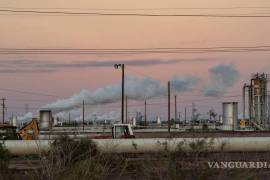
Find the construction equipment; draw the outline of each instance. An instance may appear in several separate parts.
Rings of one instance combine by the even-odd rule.
[[[0,124],[0,140],[20,140],[21,138],[16,132],[16,126],[14,126],[6,124]]]
[[[22,139],[23,140],[35,140],[39,139],[39,129],[38,125],[37,120],[36,118],[33,118],[31,122],[27,124],[18,131],[18,133]]]

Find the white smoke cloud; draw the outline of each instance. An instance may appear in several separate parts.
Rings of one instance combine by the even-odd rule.
[[[237,81],[239,77],[239,73],[237,69],[232,65],[225,64],[221,64],[209,69],[209,71],[210,77],[209,82],[206,87],[204,94],[206,96],[211,96],[218,97],[224,94],[227,89],[228,88],[234,85]]]
[[[105,113],[92,112],[90,113],[85,113],[85,118],[83,119],[87,122],[88,121],[93,121],[108,120],[115,121],[120,119],[120,112],[112,111]],[[72,122],[73,121],[82,121],[82,111],[79,109],[74,109],[69,112],[65,111],[54,114],[54,117],[56,117],[60,118],[60,120],[68,121],[70,116]],[[70,112],[70,115],[69,114]]]
[[[182,92],[192,90],[193,86],[199,82],[199,78],[193,76],[189,76],[183,77],[174,75],[170,80],[172,86],[172,90],[179,92]]]
[[[18,122],[22,122],[22,123],[31,121],[34,116],[32,112],[29,112],[27,113],[22,116],[18,116],[17,118]]]
[[[113,85],[109,85],[102,88],[99,88],[93,91],[83,89],[78,93],[73,94],[72,96],[66,99],[62,99],[47,105],[42,108],[50,109],[55,112],[65,111],[78,108],[82,105],[83,99],[87,105],[98,105],[116,102],[121,99],[121,84],[119,83]],[[159,97],[164,95],[167,93],[167,89],[166,84],[162,84],[160,81],[150,78],[146,77],[142,79],[134,76],[126,76],[125,85],[125,93],[129,98],[135,100],[142,100],[154,97]],[[182,92],[190,90],[198,81],[198,78],[193,76],[187,76],[183,77],[177,76],[173,76],[171,79],[173,91]]]

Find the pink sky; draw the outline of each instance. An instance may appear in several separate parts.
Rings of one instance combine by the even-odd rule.
[[[37,16],[15,15],[0,15],[0,48],[132,48],[155,47],[200,47],[223,46],[243,46],[270,45],[270,18],[215,18],[183,17],[136,17],[84,16]],[[124,56],[64,55],[0,55],[0,62],[7,60],[33,60],[37,62],[70,63],[85,61],[96,61],[137,60],[158,59],[163,61],[174,59],[188,59],[188,61],[175,64],[131,67],[132,69],[127,68],[127,74],[139,75],[132,70],[148,75],[165,83],[173,75],[196,75],[206,80],[208,75],[208,69],[219,64],[233,64],[240,71],[240,78],[230,91],[241,93],[242,84],[249,79],[251,73],[259,71],[270,72],[269,52],[254,52],[252,53],[223,53],[201,54],[190,54],[134,55]],[[62,96],[68,96],[82,89],[93,89],[120,81],[120,72],[111,67],[87,68],[60,68],[53,72],[34,73],[28,72],[7,73],[1,72],[5,67],[0,68],[1,87],[20,90],[40,92]],[[269,0],[224,0],[220,1],[212,0],[199,1],[195,0],[170,0],[166,1],[156,0],[124,0],[114,1],[96,0],[88,1],[80,0],[76,1],[70,0],[48,0],[44,1],[24,0],[0,1],[0,7],[33,8],[139,8],[194,7],[211,7],[270,6]],[[17,109],[9,108],[9,113],[16,111],[22,113],[25,102],[31,107],[39,107],[57,98],[53,98],[32,96],[4,91],[0,91],[1,96],[15,100],[7,100],[9,107],[21,107]],[[258,11],[253,9],[243,10],[183,10],[161,11],[165,13],[254,13]],[[16,101],[16,99],[41,99],[41,101],[35,102]],[[13,63],[12,67],[18,70],[24,68]],[[270,9],[265,9],[259,12],[266,12]]]

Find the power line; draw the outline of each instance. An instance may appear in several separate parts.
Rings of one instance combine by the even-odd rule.
[[[132,51],[139,50],[184,50],[192,50],[196,49],[196,50],[215,49],[240,49],[259,48],[269,48],[270,46],[270,45],[255,45],[251,46],[220,46],[202,47],[154,47],[136,48],[0,48],[0,50],[9,50],[28,51],[32,50],[35,51],[40,51],[44,50],[45,51],[49,50],[56,51],[70,51],[74,50],[83,51],[101,51],[105,50],[112,51],[122,51],[128,50]]]
[[[92,54],[95,55],[100,54],[104,55],[130,54],[170,54],[193,53],[214,53],[221,52],[228,53],[251,52],[270,52],[270,45],[258,45],[256,46],[234,46],[200,47],[167,47],[145,48],[126,48],[98,49],[93,49],[69,48],[65,49],[61,48],[9,48],[0,48],[0,54],[56,54],[84,54],[88,55]]]
[[[32,8],[20,7],[0,7],[0,8],[5,9],[34,9],[41,10],[39,9],[46,10],[85,10],[89,10],[108,11],[138,11],[165,10],[223,10],[244,9],[270,9],[270,6],[235,6],[233,7],[167,7],[145,8],[76,8],[66,7],[54,8],[56,7],[50,8],[52,7],[44,8],[36,7]]]
[[[233,14],[155,14],[147,13],[149,14],[143,13],[111,13],[93,12],[89,12],[61,11],[51,11],[31,10],[25,10],[7,9],[0,9],[0,12],[13,13],[26,13],[30,15],[37,14],[47,15],[48,14],[55,15],[59,14],[63,15],[67,15],[71,16],[78,15],[97,16],[131,16],[150,17],[198,17],[217,18],[270,18],[270,15],[253,15]],[[5,14],[8,15],[10,14]]]

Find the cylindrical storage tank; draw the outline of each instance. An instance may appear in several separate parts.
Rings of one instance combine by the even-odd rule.
[[[135,128],[136,124],[136,118],[134,116],[132,119],[132,124]]]
[[[42,130],[49,130],[51,128],[52,124],[52,114],[51,110],[40,110],[40,115],[39,124],[39,128]]]
[[[238,128],[238,103],[236,102],[224,102],[223,105],[223,116],[222,114],[223,125],[222,129],[225,130],[237,130]]]
[[[160,125],[161,124],[161,120],[159,116],[157,118],[157,124]]]
[[[10,123],[12,126],[16,126],[17,128],[17,116],[12,116],[11,120],[10,118]]]

